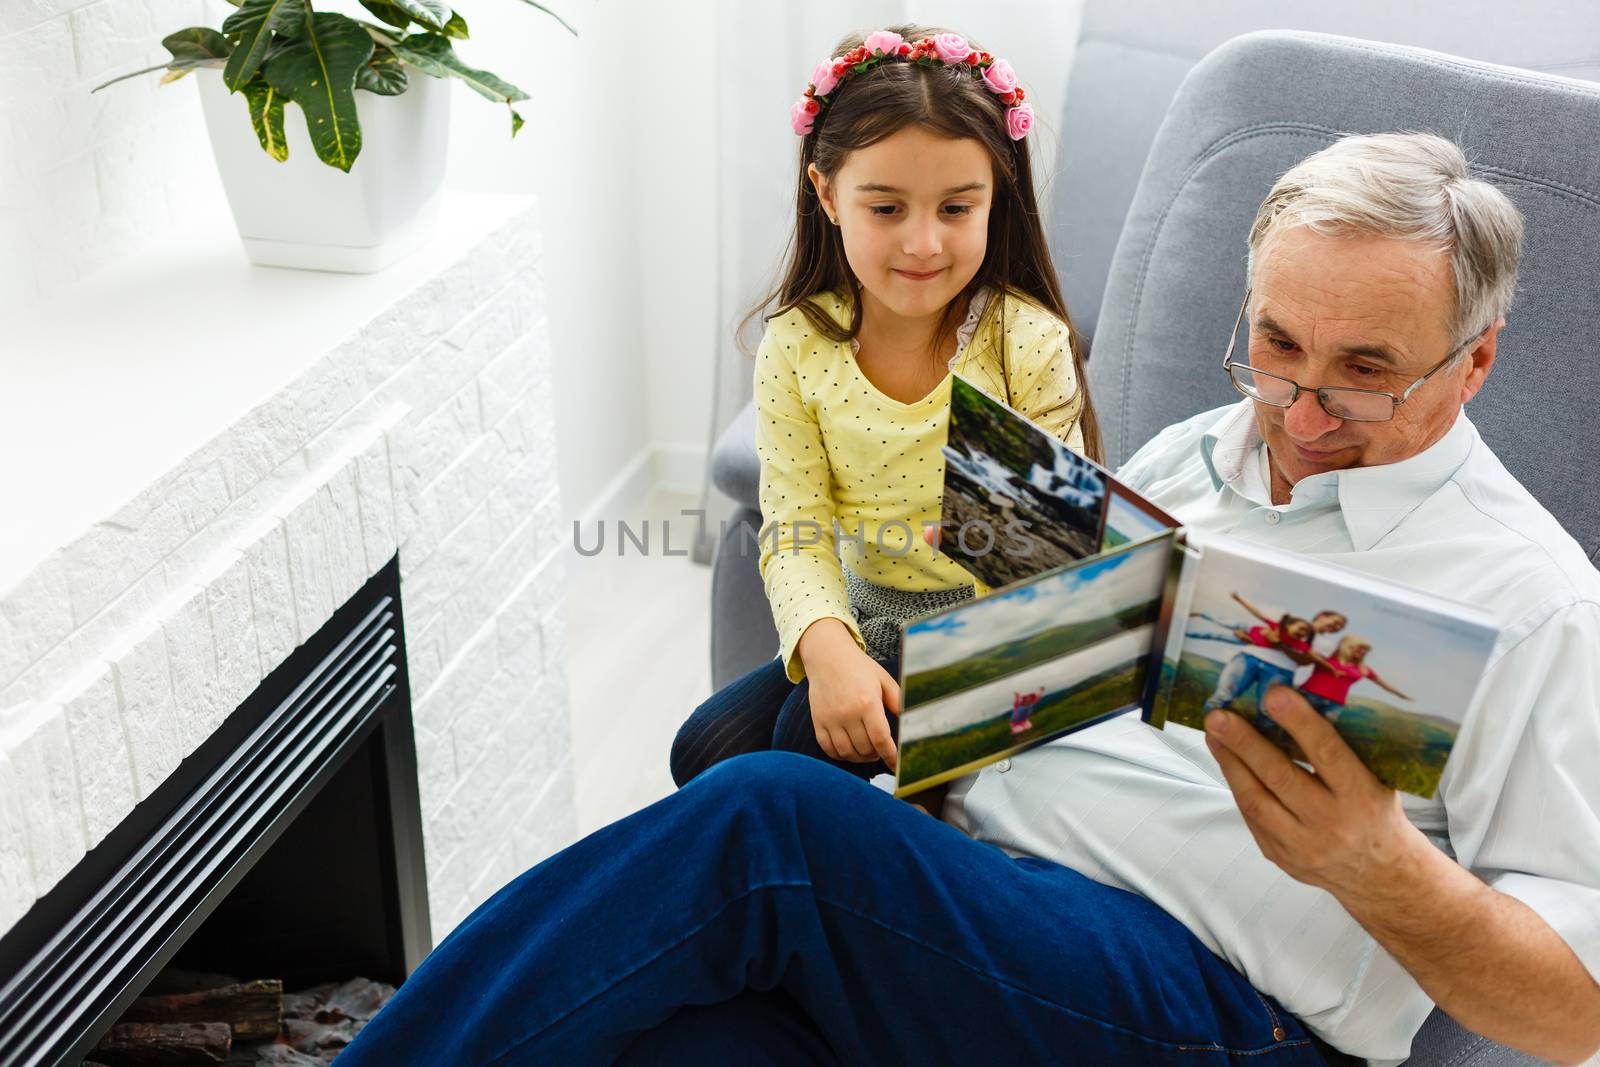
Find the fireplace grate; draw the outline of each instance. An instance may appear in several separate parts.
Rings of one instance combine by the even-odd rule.
[[[0,1064],[76,1064],[349,758],[371,738],[381,742],[379,806],[386,818],[381,850],[389,875],[388,936],[403,977],[428,950],[427,910],[396,560],[392,560],[312,640],[294,653],[220,729],[0,941]]]

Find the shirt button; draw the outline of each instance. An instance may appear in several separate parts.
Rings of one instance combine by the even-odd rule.
[[[1268,510],[1265,515],[1265,520],[1268,525],[1278,525],[1282,514],[1276,510]]]
[[[1002,759],[996,764],[996,768],[999,772],[1003,773],[1009,770],[1011,766],[1011,763],[1009,759]]]

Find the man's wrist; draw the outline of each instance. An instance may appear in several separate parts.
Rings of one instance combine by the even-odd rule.
[[[1451,929],[1438,909],[1418,908],[1419,901],[1437,898],[1440,893],[1461,894],[1490,889],[1434,845],[1422,832],[1406,821],[1405,831],[1395,836],[1395,846],[1389,855],[1378,856],[1357,883],[1330,890],[1352,916],[1382,943],[1395,939],[1412,940],[1419,938],[1453,940],[1464,931]]]

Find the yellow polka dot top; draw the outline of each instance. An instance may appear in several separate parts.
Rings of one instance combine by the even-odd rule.
[[[760,570],[774,617],[788,677],[797,683],[805,674],[795,647],[806,628],[821,618],[838,618],[866,649],[851,613],[841,561],[859,576],[884,587],[920,591],[977,585],[970,574],[922,540],[923,525],[940,519],[952,377],[948,375],[924,398],[909,405],[882,394],[859,370],[850,341],[836,342],[820,335],[797,308],[769,321],[757,354],[754,375],[762,516]],[[1000,354],[1006,354],[1011,406],[1081,452],[1083,443],[1078,421],[1083,396],[1073,368],[1066,323],[1020,294],[1011,291],[1004,301],[989,298],[969,343],[958,353],[954,369],[991,396],[1007,401]],[[849,293],[831,292],[810,297],[810,301],[847,328],[852,317]]]

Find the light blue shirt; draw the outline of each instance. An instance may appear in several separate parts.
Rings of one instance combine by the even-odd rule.
[[[1495,888],[1525,902],[1567,942],[1591,973],[1600,978],[1600,578],[1577,544],[1501,465],[1464,414],[1434,446],[1401,463],[1318,474],[1299,481],[1287,505],[1273,506],[1251,403],[1246,401],[1167,428],[1123,466],[1120,477],[1189,525],[1340,564],[1488,610],[1504,632],[1432,800],[1402,795],[1406,815],[1440,847]],[[1151,899],[1336,1048],[1383,1063],[1401,1062],[1433,1005],[1406,971],[1327,892],[1295,881],[1260,854],[1199,731],[1176,725],[1154,731],[1135,712],[1019,755],[953,784],[945,815],[956,826],[1011,853],[1044,857]]]

